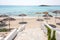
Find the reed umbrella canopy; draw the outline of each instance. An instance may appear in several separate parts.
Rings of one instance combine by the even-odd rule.
[[[47,17],[50,17],[48,16],[48,12],[43,12],[43,14],[46,14],[42,16],[46,18],[43,19],[45,19],[48,24],[48,20],[50,20],[51,19]]]
[[[35,15],[36,13],[38,17],[37,21],[43,21],[43,19],[40,19],[42,13],[40,12],[36,12]]]
[[[48,14],[48,17],[54,17],[52,15]],[[47,17],[47,15],[43,15],[43,17]]]
[[[11,17],[3,19],[3,21],[9,21],[7,20],[14,21],[17,19]]]
[[[49,12],[44,12],[42,13],[47,15],[48,13]]]
[[[60,23],[56,23],[56,19],[60,19],[60,17],[57,17],[57,14],[59,14],[60,14],[60,10],[56,10],[51,13],[55,13],[56,14],[55,17],[55,23],[58,25],[60,25]]]
[[[44,17],[45,15],[48,19],[48,12],[43,12],[44,15],[45,13]]]
[[[54,17],[51,15],[47,13],[49,12],[43,12],[43,14],[46,14],[42,16],[44,17]]]
[[[3,21],[8,21],[9,28],[9,32],[11,28],[10,29],[11,22],[9,21],[15,21],[17,19],[10,17],[3,19]]]
[[[18,16],[28,16],[25,14],[21,14]]]
[[[3,27],[8,25],[2,20],[0,20],[0,27]]]
[[[52,12],[55,13],[57,14],[60,13],[60,10],[56,10]]]
[[[22,18],[22,22],[18,23],[21,24],[26,24],[28,22],[24,22],[24,17],[28,15],[25,14],[20,14],[19,16],[23,17]]]
[[[60,14],[60,10],[56,10],[51,13],[55,13],[56,15],[55,16],[56,18],[57,14]]]
[[[37,16],[39,17],[41,13],[42,12],[36,12],[35,14],[39,15]]]
[[[7,15],[3,14],[5,15],[0,15],[0,17],[8,17],[8,15]]]
[[[41,12],[36,12],[36,14],[41,14]]]

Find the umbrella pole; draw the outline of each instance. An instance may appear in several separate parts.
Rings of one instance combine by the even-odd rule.
[[[48,14],[47,13],[47,17],[48,19]],[[48,20],[46,21],[48,24]]]
[[[10,19],[9,21],[9,32],[10,30]]]
[[[9,31],[10,31],[10,20],[8,19],[9,22]],[[9,18],[9,17],[8,17]]]
[[[38,14],[38,18],[39,20],[39,16]]]
[[[55,19],[55,26],[56,24],[56,18]],[[57,12],[55,16],[56,17],[57,17]]]
[[[24,19],[22,15],[22,22],[24,22]]]

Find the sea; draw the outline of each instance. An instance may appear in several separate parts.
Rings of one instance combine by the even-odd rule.
[[[2,14],[6,14],[12,16],[18,16],[20,14],[26,14],[28,16],[36,16],[37,15],[36,12],[40,12],[43,13],[39,15],[41,16],[44,15],[43,12],[49,12],[49,14],[55,16],[55,13],[51,13],[55,10],[60,10],[60,5],[48,6],[17,6],[13,5],[15,6],[11,5],[0,5],[0,16]],[[60,16],[60,14],[57,15]]]

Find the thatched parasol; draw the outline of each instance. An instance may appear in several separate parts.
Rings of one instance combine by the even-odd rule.
[[[51,13],[54,13],[56,14],[55,17],[55,24],[56,22],[57,17],[58,19],[57,14],[58,14],[60,14],[60,10],[56,10]],[[58,23],[57,22],[57,24],[58,24]]]
[[[7,25],[2,19],[0,22],[0,27],[2,27],[7,26]]]
[[[42,13],[47,15],[48,13],[49,12],[44,12]]]
[[[0,17],[8,17],[8,15],[7,15],[3,14],[5,15],[0,15]]]
[[[23,21],[18,24],[26,24],[28,22],[24,22],[24,18],[23,17],[27,16],[26,14],[19,14],[21,15],[18,15],[22,17],[22,20]]]
[[[56,10],[51,13],[57,14],[54,16],[56,17],[58,13],[59,14],[60,14],[60,10]]]
[[[56,10],[51,13],[53,13],[57,14],[55,15],[56,17],[58,13],[59,15],[60,14],[60,10]]]
[[[36,14],[41,14],[41,12],[36,12]]]
[[[43,18],[46,20],[50,20],[50,18]]]
[[[59,14],[58,13],[60,14],[60,10],[56,10],[51,13]]]
[[[40,12],[35,12],[37,13],[34,13],[38,15],[38,17],[37,21],[42,21],[44,20],[39,18],[40,16],[40,14],[43,14]]]
[[[18,16],[28,16],[25,14],[21,14]]]
[[[43,17],[53,17],[52,15],[48,14],[48,16],[47,15],[43,15]]]
[[[3,19],[3,21],[9,21],[7,20],[13,21],[17,19],[10,17],[8,18]]]
[[[10,21],[15,21],[17,19],[10,17],[3,19],[3,21],[8,21],[9,23],[9,32],[10,30]]]
[[[54,17],[53,16],[49,14],[47,16],[46,14],[42,16],[47,18],[43,18],[46,20],[50,20],[49,16],[50,17]]]
[[[46,15],[43,15],[47,17],[43,19],[47,20],[51,18],[48,18],[48,12],[44,12],[42,13]],[[47,23],[49,22],[47,21],[46,21]]]

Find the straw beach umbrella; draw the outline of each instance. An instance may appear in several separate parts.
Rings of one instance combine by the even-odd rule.
[[[8,15],[4,14],[2,15],[0,15],[0,17],[8,17]]]
[[[9,31],[10,29],[10,21],[14,21],[17,20],[11,17],[9,17],[2,20],[4,21],[8,21],[9,23]]]
[[[58,25],[60,25],[60,23],[56,23],[56,19],[60,19],[58,16],[57,18],[57,14],[60,14],[60,10],[56,10],[52,12],[56,14],[55,17],[55,23]]]
[[[48,17],[54,17],[52,15],[48,14]],[[43,17],[47,17],[47,15],[43,15]]]
[[[56,22],[57,17],[58,19],[57,14],[58,14],[60,14],[60,10],[56,10],[51,13],[54,13],[56,14],[55,17],[55,24]],[[58,24],[58,23],[57,22],[57,24]]]
[[[43,14],[46,14],[42,16],[46,18],[43,19],[47,20],[50,20],[49,16],[50,17],[54,17],[51,15],[47,13],[49,12],[43,12]],[[49,22],[47,21],[46,21],[47,23]]]
[[[0,19],[0,26],[3,26],[1,27],[6,26],[8,25],[6,24],[5,21],[2,20],[5,18],[1,18],[3,19]],[[4,14],[5,15],[0,15],[0,17],[8,17],[8,15]]]
[[[10,21],[12,21],[16,20],[15,19],[10,17],[12,14],[12,12],[7,12],[6,16],[7,14],[8,16],[4,19],[2,20],[4,21],[8,21],[9,23],[8,22],[9,28],[9,32],[10,30]],[[14,20],[13,20],[13,19],[14,19]]]
[[[48,18],[48,12],[43,12],[43,14],[45,14]]]
[[[58,13],[59,15],[60,14],[60,10],[56,10],[51,13],[53,13],[57,14],[55,15],[56,17]]]
[[[50,17],[54,17],[52,15],[48,14],[48,16],[47,15],[43,15],[43,17]],[[50,18],[49,18],[45,18],[43,19],[50,20]]]
[[[0,20],[0,27],[3,27],[8,25],[2,20]]]
[[[40,15],[43,13],[40,12],[36,12],[35,15],[36,13],[38,17],[37,21],[43,21],[43,19],[40,19]]]
[[[23,17],[22,18],[22,22],[18,23],[21,24],[26,24],[28,22],[24,22],[24,17],[28,15],[25,14],[20,14],[19,16]]]
[[[42,13],[46,15],[46,18],[43,19],[46,19],[44,20],[49,19],[48,16],[48,12],[44,12]],[[49,22],[47,21],[46,21],[47,23]]]
[[[11,17],[3,19],[5,21],[9,21],[7,20],[14,21],[17,19]]]

